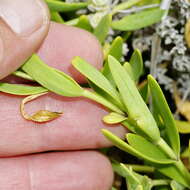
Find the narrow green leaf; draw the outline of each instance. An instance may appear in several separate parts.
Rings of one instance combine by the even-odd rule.
[[[78,24],[79,20],[78,16],[77,18],[71,19],[69,21],[65,21],[65,23],[63,24],[70,26],[74,26]]]
[[[56,71],[56,70],[50,67],[44,63],[43,62],[38,56],[34,54],[22,67],[23,70],[27,73],[39,83],[46,88],[60,95],[72,97],[75,97],[82,96],[84,90],[69,76],[64,73],[60,71]]]
[[[18,70],[12,73],[12,74],[16,76],[27,80],[34,81],[31,77],[22,71]]]
[[[111,23],[112,18],[110,14],[108,14],[104,16],[101,20],[96,28],[95,27],[94,34],[100,42],[101,43],[103,43],[105,40],[109,31]]]
[[[111,73],[110,70],[109,66],[107,61],[106,61],[103,68],[102,73],[109,81],[112,85],[115,89],[116,87],[116,85],[113,78]]]
[[[147,136],[153,141],[158,141],[160,138],[160,134],[156,123],[154,119],[147,106],[143,100],[134,82],[126,71],[116,59],[109,55],[108,60],[109,65],[112,75],[121,95],[121,97],[126,107],[126,112],[128,113],[129,119],[130,119],[134,122],[134,126],[137,126],[139,130]]]
[[[0,92],[2,92],[15,95],[32,95],[41,93],[45,92],[49,91],[48,90],[42,87],[27,86],[25,85],[12,84],[4,83],[0,83]]]
[[[63,18],[61,17],[59,13],[55,11],[51,11],[50,13],[51,17],[51,20],[56,22],[59,23],[63,24],[64,22]]]
[[[175,120],[175,123],[179,132],[179,133],[184,134],[189,134],[190,132],[190,123],[186,121]]]
[[[89,80],[88,81],[89,86],[95,91],[93,92],[95,92],[100,96],[101,96],[105,99],[118,107],[123,111],[125,110],[123,105],[120,104],[122,103],[119,103],[114,99],[110,96],[111,95],[107,93],[96,85],[96,84]]]
[[[78,23],[74,26],[77,27],[81,28],[90,32],[92,32],[93,29],[87,16],[85,15],[81,15],[79,18]]]
[[[135,50],[130,59],[130,65],[131,65],[134,77],[134,80],[137,81],[139,80],[139,78],[143,72],[143,61],[141,53],[138,49],[135,49]]]
[[[136,5],[141,6],[153,4],[158,4],[162,1],[160,0],[142,0]]]
[[[148,101],[149,93],[148,87],[148,83],[149,82],[145,81],[141,83],[139,87],[139,92],[141,95],[144,101],[147,102]]]
[[[92,100],[103,105],[110,110],[114,112],[118,113],[122,115],[124,115],[124,111],[123,113],[120,108],[119,108],[111,102],[104,97],[100,95],[95,92],[93,92],[89,90],[84,90],[83,94],[82,92],[82,96],[83,96]]]
[[[123,45],[123,41],[122,37],[118,36],[113,40],[113,41],[111,45],[107,55],[112,55],[114,57],[119,61],[121,60],[122,56]]]
[[[115,57],[119,62],[122,56],[123,43],[123,39],[119,36],[115,38],[110,47],[108,51],[105,56],[106,61],[103,68],[102,73],[110,82],[115,88],[115,84],[109,68],[107,59],[108,55],[110,55],[114,57]]]
[[[160,87],[156,81],[153,77],[149,75],[148,78],[148,83],[152,97],[153,100],[156,105],[157,109],[158,109],[163,121],[166,131],[167,136],[169,140],[169,142],[171,146],[174,150],[177,155],[179,156],[180,152],[180,143],[179,136],[175,122],[172,114],[166,100],[162,91]]]
[[[169,159],[167,155],[161,150],[160,149],[159,147],[155,145],[151,142],[150,142],[144,138],[138,135],[134,134],[128,133],[126,136],[129,143],[129,145],[130,145],[135,149],[148,157],[153,158],[151,159],[157,160],[158,163],[160,159],[161,160],[166,160],[164,159],[168,160]]]
[[[91,65],[89,64],[84,60],[79,57],[75,57],[72,61],[72,65],[80,72],[92,82],[98,87],[104,91],[105,92],[113,99],[117,102],[118,105],[122,108],[123,106],[120,100],[119,94],[118,93],[115,89],[110,83],[104,75],[99,71]]]
[[[179,171],[176,166],[175,166],[171,164],[163,166],[157,166],[155,167],[159,170],[158,171],[172,179],[173,179],[178,182],[187,187],[190,187],[189,184],[188,180],[187,182],[186,180],[181,172],[179,172]]]
[[[118,137],[113,134],[107,130],[106,129],[102,129],[102,132],[105,137],[109,140],[116,146],[122,150],[137,157],[138,158],[140,158],[148,161],[152,163],[166,164],[173,163],[174,161],[170,159],[155,159],[146,155],[142,152],[140,152],[122,140]]]
[[[112,22],[112,28],[117,30],[126,31],[132,31],[140,29],[151,25],[156,23],[160,21],[165,12],[165,11],[158,8],[156,8],[154,9],[142,11],[141,12],[129,15],[126,16],[120,20]]]
[[[84,2],[80,3],[68,3],[56,0],[45,0],[48,6],[51,11],[64,12],[74,11],[79,9],[87,7],[88,3],[86,2],[82,3]]]
[[[117,113],[113,112],[112,112],[107,115],[103,117],[103,121],[107,124],[117,124],[122,122],[127,119],[126,117]]]
[[[121,10],[124,10],[129,8],[142,1],[143,0],[129,0],[125,2],[124,0],[124,2],[119,4],[115,6],[112,12],[112,14],[114,14]]]
[[[123,66],[131,78],[131,79],[135,81],[135,78],[134,73],[132,67],[129,62],[125,62]]]

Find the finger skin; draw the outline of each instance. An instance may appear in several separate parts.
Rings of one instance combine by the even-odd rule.
[[[24,21],[28,25],[27,21],[31,24],[30,28],[34,27],[36,29],[31,33],[25,32],[21,34],[15,33],[11,28],[5,21],[1,19],[1,13],[0,16],[0,39],[1,37],[0,44],[0,63],[1,67],[0,74],[0,79],[1,79],[8,75],[20,67],[28,58],[30,56],[39,48],[42,42],[46,36],[48,32],[49,26],[49,12],[46,4],[41,0],[14,0],[14,2],[8,0],[8,3],[4,0],[3,3],[7,4],[7,13],[5,8],[5,14],[9,14],[9,4],[11,5],[14,4],[14,8],[10,12],[14,12],[17,15],[19,15],[19,20],[21,16],[21,20],[17,22],[21,21],[20,25],[24,26],[23,23]],[[37,2],[39,5],[41,11],[31,13],[30,8],[31,10],[31,6]],[[31,17],[32,14],[36,15],[40,14],[43,16],[37,16]],[[19,9],[21,9],[22,14],[18,13]],[[18,18],[16,16],[15,20],[13,19],[11,20],[17,21]],[[30,14],[27,16],[27,9]],[[2,5],[1,4],[2,2],[0,2],[0,9]],[[30,22],[26,20],[29,18]],[[36,28],[36,22],[37,24],[38,28]],[[22,12],[22,8],[25,10]]]
[[[63,116],[51,122],[44,124],[38,124],[27,121],[21,117],[20,111],[19,109],[21,101],[23,97],[13,96],[2,93],[0,93],[0,124],[0,156],[8,156],[53,150],[61,150],[98,148],[111,145],[101,133],[100,128],[106,128],[123,138],[126,130],[120,126],[115,126],[109,127],[103,124],[102,117],[108,113],[101,107],[89,100],[77,98],[66,98],[53,94],[49,94],[38,99],[32,102],[27,105],[27,112],[30,113],[44,109],[48,109],[51,111],[64,111]],[[68,27],[52,23],[50,27],[50,32],[39,52],[39,55],[50,65],[65,71],[68,71],[70,67],[70,59],[77,55],[89,59],[89,61],[97,67],[100,67],[102,63],[102,54],[100,46],[97,40],[90,34],[82,30],[71,27]],[[77,36],[78,41],[76,47],[73,47],[73,44],[66,38],[72,38],[70,35]],[[74,78],[81,80],[78,74]],[[88,43],[91,48],[87,47],[84,41]],[[54,44],[52,49],[50,46]],[[64,58],[66,54],[68,58]]]
[[[50,28],[48,35],[45,40],[38,52],[39,55],[44,62],[49,65],[56,68],[61,70],[70,75],[80,83],[85,82],[85,78],[71,65],[71,60],[76,56],[80,56],[94,66],[99,69],[102,67],[103,57],[102,49],[97,39],[93,35],[86,31],[78,28],[52,22]]]
[[[102,121],[102,117],[109,113],[99,105],[89,100],[82,98],[69,98],[63,97],[50,93],[31,102],[26,105],[26,110],[28,114],[44,109],[52,111],[61,112],[63,111],[63,115],[59,118],[51,122],[40,124],[29,121],[22,118],[19,108],[22,98],[20,97],[8,95],[1,93],[0,96],[1,114],[0,123],[1,121],[0,130],[0,156],[6,156],[17,155],[36,152],[41,152],[51,150],[67,150],[86,149],[110,146],[111,144],[101,133],[101,128],[106,128],[122,138],[124,138],[125,130],[122,126],[107,126]]]
[[[77,152],[51,153],[46,153],[27,156],[8,158],[4,158],[0,159],[0,189],[5,190],[77,190],[110,190],[113,180],[113,174],[110,162],[109,163],[108,159],[99,153],[94,151],[75,151]]]
[[[71,65],[71,60],[76,56],[80,56],[91,64],[98,69],[102,68],[103,58],[103,54],[101,46],[98,41],[93,35],[86,31],[78,28],[64,25],[53,22],[50,22],[50,28],[48,34],[40,48],[37,53],[44,62],[50,66],[58,69],[63,71],[67,74],[71,75],[77,82],[82,83],[86,82],[85,78]],[[26,83],[30,81],[21,79],[12,75],[2,80],[5,82],[18,83]]]

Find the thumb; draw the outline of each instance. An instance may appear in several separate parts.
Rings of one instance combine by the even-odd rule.
[[[49,14],[48,9],[45,3],[41,0],[0,0],[0,79],[1,79],[8,75],[12,72],[16,70],[29,56],[36,51],[42,42],[46,35],[48,31],[49,25]]]

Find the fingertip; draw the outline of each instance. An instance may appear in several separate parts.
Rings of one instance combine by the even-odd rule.
[[[1,40],[0,47],[0,62],[1,66],[0,75],[0,79],[4,78],[17,69],[27,60],[29,56],[37,50],[45,37],[48,31],[49,25],[49,12],[46,4],[41,0],[13,0],[15,1],[9,0],[0,0],[0,31],[1,37],[0,35]]]

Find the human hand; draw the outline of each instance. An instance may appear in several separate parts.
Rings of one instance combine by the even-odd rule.
[[[108,128],[122,138],[124,133],[124,129],[118,126],[112,127],[108,127],[101,122],[101,118],[107,113],[102,107],[91,101],[81,98],[66,98],[50,93],[26,105],[28,113],[44,109],[55,111],[64,111],[63,116],[51,122],[44,124],[39,124],[27,121],[22,118],[19,110],[19,106],[22,98],[15,96],[0,93],[0,158],[0,189],[5,190],[65,190],[109,190],[112,184],[113,176],[111,166],[107,158],[97,152],[89,149],[95,149],[110,146],[110,144],[103,136],[100,131],[101,128]],[[87,32],[79,29],[54,23],[51,23],[49,28],[49,19],[47,8],[40,0],[0,0],[0,15],[2,19],[0,22],[0,34],[1,38],[0,49],[0,61],[1,65],[0,78],[3,78],[15,70],[31,55],[36,51],[41,44],[44,38],[47,37],[38,51],[38,55],[48,64],[70,74],[81,83],[85,80],[70,65],[71,58],[79,55],[100,69],[102,62],[102,54],[100,46],[95,38]],[[14,77],[9,76],[2,81],[21,83],[27,82]],[[13,15],[14,17],[5,19],[6,12],[9,16]],[[16,28],[12,28],[16,21]],[[19,30],[24,32],[18,35]],[[28,27],[23,29],[20,27]],[[46,36],[49,29],[48,36]],[[48,153],[47,151],[54,151]]]

